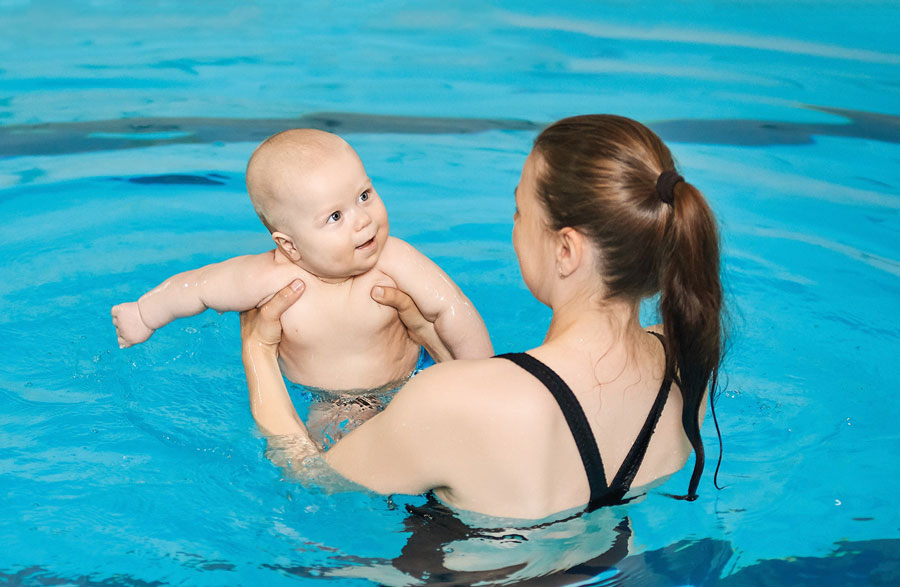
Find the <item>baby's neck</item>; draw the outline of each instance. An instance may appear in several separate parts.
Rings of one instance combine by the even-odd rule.
[[[303,270],[308,277],[313,279],[322,284],[328,286],[340,286],[346,284],[351,284],[355,278],[359,277],[366,273],[341,276],[323,276],[315,273],[298,261],[293,260],[278,247],[273,250],[278,263],[288,263],[296,266]]]
[[[325,277],[319,276],[311,273],[309,274],[321,283],[325,285],[332,286],[339,286],[351,283],[354,278],[359,276],[354,275],[343,277]]]
[[[368,274],[373,270],[370,270],[364,273],[340,276],[324,276],[313,273],[307,269],[301,267],[310,277],[323,286],[332,287],[339,287],[352,285],[356,279]]]

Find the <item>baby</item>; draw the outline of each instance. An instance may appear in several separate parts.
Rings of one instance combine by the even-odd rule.
[[[263,254],[242,256],[175,275],[135,301],[114,306],[111,313],[121,349],[147,340],[154,331],[175,319],[200,313],[209,308],[219,311],[244,311],[258,306],[297,277],[305,284],[304,296],[282,316],[283,335],[278,349],[283,374],[290,380],[307,387],[329,390],[346,404],[347,397],[398,386],[415,371],[421,349],[410,338],[395,309],[377,304],[369,295],[374,285],[402,288],[433,323],[454,358],[481,358],[493,355],[486,327],[470,301],[438,266],[406,242],[390,236],[386,209],[354,149],[337,135],[310,129],[293,129],[269,137],[255,150],[247,166],[246,183],[253,206],[277,247]]]

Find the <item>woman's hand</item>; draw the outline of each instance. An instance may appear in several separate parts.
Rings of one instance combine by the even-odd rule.
[[[295,280],[290,284],[283,288],[258,308],[245,311],[240,314],[241,336],[245,350],[248,344],[276,348],[281,339],[282,331],[280,319],[282,314],[294,303],[300,298],[305,288],[305,284],[299,280]]]
[[[448,348],[440,338],[435,329],[434,324],[423,315],[410,296],[396,288],[384,286],[374,286],[371,292],[371,297],[380,304],[389,306],[397,310],[401,320],[408,330],[412,340],[425,347],[428,352],[437,363],[454,359]]]

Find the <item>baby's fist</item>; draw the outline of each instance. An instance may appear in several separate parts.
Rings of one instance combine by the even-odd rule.
[[[116,329],[118,343],[120,348],[125,348],[145,341],[153,334],[154,330],[146,326],[140,314],[137,302],[129,302],[114,306],[111,311],[113,323]]]

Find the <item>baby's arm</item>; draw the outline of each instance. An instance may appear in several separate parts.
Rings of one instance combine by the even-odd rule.
[[[276,250],[258,255],[250,255],[237,257],[172,276],[134,302],[124,303],[113,307],[111,313],[116,330],[119,346],[124,348],[147,340],[155,330],[178,318],[199,314],[209,308],[219,311],[241,311],[254,308],[286,283],[297,276],[297,268],[289,263],[275,263]]]
[[[433,323],[438,334],[449,349],[454,359],[485,358],[493,355],[493,349],[486,326],[474,306],[447,274],[431,260],[404,241],[390,237],[379,261],[380,268],[394,280],[399,288],[408,294],[425,317]]]

